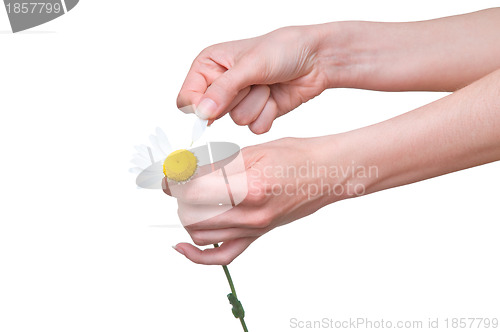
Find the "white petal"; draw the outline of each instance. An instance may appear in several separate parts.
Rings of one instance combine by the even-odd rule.
[[[156,129],[156,133],[158,141],[159,146],[164,154],[167,156],[172,152],[172,149],[167,136],[163,131],[161,128],[157,127]]]
[[[139,167],[133,167],[135,168],[130,168],[129,171],[131,173],[137,175],[143,171],[143,169]]]
[[[147,146],[143,144],[141,145],[135,146],[136,151],[140,154],[147,155]]]
[[[131,157],[134,158],[142,159],[151,163],[150,161],[151,157],[150,159],[149,155],[137,154],[135,154]]]
[[[141,169],[145,169],[150,166],[151,166],[152,162],[148,160],[142,159],[144,158],[138,158],[136,157],[131,160],[131,163],[138,167],[143,168]]]
[[[139,187],[149,189],[162,189],[162,181],[164,177],[163,170],[163,162],[158,162],[152,165],[151,165],[146,169],[139,174],[136,179],[136,183]]]
[[[157,137],[153,135],[150,135],[150,139],[152,146],[152,152],[154,159],[155,162],[161,160],[165,159],[167,156],[161,149],[159,145]]]
[[[208,120],[204,120],[200,118],[196,117],[196,119],[193,127],[192,136],[192,142],[194,142],[196,141],[202,136],[206,129],[207,128]]]
[[[137,152],[133,157],[137,157],[150,161],[151,159],[148,151],[148,147],[145,145],[139,145],[141,146],[136,146],[135,148]]]

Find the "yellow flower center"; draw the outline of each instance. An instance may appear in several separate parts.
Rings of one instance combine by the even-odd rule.
[[[194,174],[197,168],[197,159],[193,153],[185,149],[181,149],[173,152],[166,158],[163,167],[163,172],[167,178],[179,182],[183,182],[189,180]]]

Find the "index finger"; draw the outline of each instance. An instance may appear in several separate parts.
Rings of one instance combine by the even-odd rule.
[[[215,80],[228,71],[228,68],[215,62],[211,59],[205,56],[199,55],[191,67],[182,86],[177,98],[177,107],[185,113],[194,113],[202,98]],[[250,92],[250,86],[247,86],[236,92],[236,96],[230,100],[226,101],[230,104],[216,117],[220,118],[237,106]]]
[[[174,181],[168,180],[168,189],[172,197],[176,197],[179,201],[191,204],[214,205],[237,205],[245,199],[248,193],[248,179],[245,171],[235,174],[227,175],[223,168],[207,174],[193,179],[185,183],[179,183]]]
[[[177,98],[177,107],[185,113],[194,113],[195,109],[190,106],[192,105],[198,105],[202,97],[209,85],[207,81],[205,76],[198,72],[190,70],[180,91]]]
[[[180,109],[190,105],[198,105],[202,97],[210,85],[214,82],[216,78],[223,74],[228,69],[212,61],[211,59],[204,56],[202,52],[194,61],[185,79],[177,98],[177,107]]]

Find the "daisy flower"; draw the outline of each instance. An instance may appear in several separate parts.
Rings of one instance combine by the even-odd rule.
[[[136,152],[133,156],[131,163],[135,166],[129,171],[137,175],[136,183],[139,188],[154,189],[162,189],[162,181],[164,177],[177,182],[186,182],[194,175],[198,167],[198,159],[193,152],[185,149],[174,151],[173,150],[166,134],[161,128],[156,128],[155,134],[149,135],[150,145],[139,145],[135,147]],[[192,134],[192,144],[201,137],[207,126],[207,121],[196,118]],[[205,164],[211,160],[202,159]]]
[[[136,183],[139,188],[152,189],[164,189],[165,180],[172,196],[177,197],[182,194],[184,188],[180,186],[189,182],[194,186],[199,181],[204,181],[201,176],[211,176],[212,189],[215,197],[220,199],[217,206],[205,210],[201,209],[196,217],[189,222],[194,223],[209,219],[227,211],[244,200],[248,192],[247,178],[243,158],[238,145],[228,142],[208,142],[203,145],[188,149],[173,150],[165,133],[158,127],[155,133],[149,137],[150,145],[140,145],[135,147],[136,152],[131,161],[135,166],[129,170],[137,175]],[[196,119],[193,129],[192,140],[196,141],[202,134],[206,125],[206,121]],[[184,221],[183,225],[188,226]]]

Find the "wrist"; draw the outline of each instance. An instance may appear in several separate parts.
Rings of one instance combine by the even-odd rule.
[[[317,64],[319,68],[326,76],[327,88],[336,88],[340,87],[355,88],[362,88],[373,69],[375,65],[375,53],[376,45],[370,45],[370,40],[366,36],[368,22],[336,22],[323,24],[315,26],[318,31],[319,39],[317,57]]]
[[[324,197],[325,205],[333,203],[342,200],[362,196],[371,192],[372,186],[376,184],[379,176],[379,169],[365,149],[360,149],[357,140],[363,138],[349,133],[312,138],[309,146],[315,146],[311,151],[311,173],[315,177],[314,181],[320,187]]]

